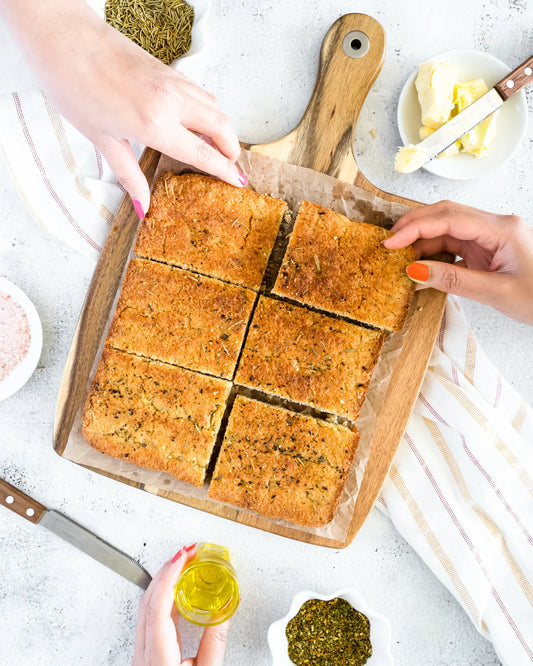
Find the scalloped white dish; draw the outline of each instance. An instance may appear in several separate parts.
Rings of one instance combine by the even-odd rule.
[[[192,28],[191,37],[191,47],[187,53],[173,61],[170,66],[176,69],[178,64],[185,59],[189,59],[202,53],[206,46],[207,42],[207,35],[206,26],[211,3],[211,0],[187,0],[188,4],[193,7],[195,16]],[[105,0],[88,0],[89,4],[100,17],[104,19],[104,14]]]
[[[342,598],[349,602],[355,609],[366,615],[370,622],[370,638],[372,646],[372,657],[366,662],[366,666],[393,666],[393,661],[390,649],[391,639],[391,631],[389,622],[386,617],[371,610],[361,594],[353,588],[346,588],[331,594],[322,594],[307,590],[298,593],[293,599],[288,613],[282,618],[273,623],[269,628],[267,637],[269,646],[273,659],[273,666],[295,666],[288,654],[288,643],[285,632],[287,623],[297,614],[303,603],[311,599],[328,600],[336,598]]]
[[[498,112],[495,137],[489,146],[488,157],[480,159],[468,154],[459,154],[448,157],[437,158],[424,165],[423,169],[435,175],[456,180],[466,180],[480,177],[500,167],[510,158],[522,142],[527,128],[528,112],[525,92],[521,91],[505,102]],[[459,65],[459,80],[464,81],[483,78],[489,89],[512,69],[493,55],[473,50],[452,50],[428,58],[424,61],[447,61]],[[414,82],[418,72],[418,66],[405,83],[398,101],[397,117],[399,132],[404,145],[420,143],[419,128],[421,124],[421,111]]]
[[[33,304],[23,291],[18,287],[5,278],[0,277],[0,293],[11,297],[24,311],[27,317],[30,330],[30,345],[28,351],[25,356],[5,379],[0,382],[0,401],[8,398],[18,391],[29,379],[33,373],[39,361],[42,349],[43,336],[41,322],[38,314]]]

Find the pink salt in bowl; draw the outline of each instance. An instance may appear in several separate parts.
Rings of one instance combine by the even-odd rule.
[[[33,304],[22,290],[5,278],[0,277],[0,401],[12,396],[26,383],[33,373],[39,361],[42,349],[43,336],[40,318]]]

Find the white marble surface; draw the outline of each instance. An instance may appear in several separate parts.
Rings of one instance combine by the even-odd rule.
[[[491,645],[476,632],[466,615],[384,516],[374,509],[352,546],[336,552],[272,536],[169,502],[84,470],[58,457],[52,450],[51,438],[56,396],[66,355],[94,265],[41,231],[22,204],[4,163],[0,160],[0,273],[18,284],[31,297],[41,314],[45,335],[41,364],[28,384],[18,394],[0,404],[0,474],[43,503],[60,510],[138,559],[153,573],[183,545],[204,540],[224,543],[231,549],[242,587],[242,604],[233,621],[225,663],[246,666],[270,664],[265,632],[271,622],[285,614],[293,595],[304,587],[324,592],[353,584],[375,610],[388,616],[391,622],[396,665],[492,666],[500,663]],[[439,4],[407,0],[402,3],[284,0],[229,2],[214,0],[209,27],[210,47],[203,57],[187,65],[187,73],[215,93],[245,142],[270,141],[285,134],[297,123],[312,89],[320,45],[325,32],[339,15],[353,11],[369,13],[383,24],[389,40],[384,70],[366,100],[356,131],[356,156],[363,173],[380,188],[428,202],[449,198],[489,210],[518,213],[533,223],[533,202],[530,190],[533,153],[533,125],[518,153],[506,167],[480,181],[465,183],[446,181],[422,172],[404,178],[392,172],[392,158],[399,141],[395,119],[395,102],[404,81],[419,61],[451,48],[476,48],[492,53],[513,67],[530,52],[533,7],[529,0],[452,0]],[[0,663],[13,666],[39,663],[43,666],[130,664],[140,590],[52,535],[5,510],[0,510]],[[509,320],[486,307],[464,303],[472,326],[490,357],[523,395],[533,402],[532,329]],[[33,87],[36,83],[15,46],[0,24],[0,93]],[[184,623],[185,655],[193,654],[199,631]],[[376,128],[376,140],[368,131]]]

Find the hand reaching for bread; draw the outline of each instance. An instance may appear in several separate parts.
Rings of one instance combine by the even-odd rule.
[[[389,249],[401,248],[413,243],[417,258],[428,257],[443,251],[457,255],[461,260],[454,264],[423,259],[412,263],[407,268],[407,274],[423,288],[429,287],[468,298],[491,306],[508,316],[533,325],[533,229],[517,216],[493,214],[448,201],[441,202],[416,209],[402,216],[392,228],[394,235],[384,241],[383,245]]]
[[[130,145],[130,141],[146,145],[201,169],[237,186],[244,186],[247,181],[234,164],[241,151],[238,139],[228,119],[218,108],[215,98],[182,75],[159,61],[99,18],[83,0],[53,0],[43,3],[35,3],[30,0],[0,0],[0,12],[6,19],[38,76],[46,94],[62,114],[99,149],[123,187],[132,197],[137,213],[143,218],[150,202],[149,187]]]

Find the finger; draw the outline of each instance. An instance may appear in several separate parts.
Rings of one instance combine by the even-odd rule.
[[[198,168],[238,187],[242,187],[248,183],[244,175],[240,174],[235,164],[200,138],[182,127],[178,127],[175,131],[173,136],[162,139],[156,136],[154,140],[148,139],[145,143],[165,154]]]
[[[136,211],[140,219],[143,219],[150,205],[150,190],[146,178],[141,169],[129,142],[124,139],[120,140],[107,136],[97,141],[97,146],[121,185],[129,194],[132,199]]]
[[[181,635],[179,629],[179,624],[181,616],[177,608],[176,604],[173,605],[171,612],[171,617],[176,633],[176,638],[178,643],[180,654],[184,653],[183,652],[182,647],[182,642]]]
[[[508,275],[468,269],[461,265],[432,261],[418,261],[410,264],[407,268],[407,273],[412,280],[426,287],[432,287],[441,291],[465,297],[500,309],[508,298],[512,284],[513,278]]]
[[[426,217],[413,221],[399,229],[394,235],[384,240],[383,245],[388,249],[398,249],[414,243],[419,238],[429,239],[441,236],[451,236],[460,240],[474,241],[483,247],[495,252],[505,239],[507,232],[503,224],[498,224],[488,218],[472,217],[467,215],[463,217],[459,216],[449,217]],[[497,218],[501,221],[505,218]]]
[[[470,216],[481,216],[494,217],[494,215],[484,211],[448,200],[443,200],[433,204],[420,206],[407,212],[399,218],[392,228],[395,233],[406,225],[427,217],[439,217]]]
[[[440,236],[434,239],[419,239],[414,242],[413,247],[417,258],[425,257],[429,257],[442,252],[448,252],[462,257],[467,251],[469,241],[462,241],[449,236]]]
[[[150,596],[147,603],[147,615],[158,618],[162,616],[169,617],[174,606],[174,587],[182,570],[189,560],[195,556],[196,552],[196,543],[188,549],[182,548],[173,559],[166,563],[153,579],[149,586]]]
[[[464,260],[465,265],[472,269],[484,271],[497,271],[499,267],[499,263],[494,263],[495,253],[484,248],[475,242],[467,241],[462,241],[448,236],[435,239],[419,239],[413,245],[416,258],[426,257],[429,259],[443,261],[442,252],[454,254]]]
[[[234,161],[239,157],[241,150],[237,135],[233,129],[227,116],[215,107],[196,102],[197,103],[187,105],[182,109],[181,116],[182,124],[188,129],[210,137],[222,154],[232,161]]]
[[[392,228],[394,235],[384,241],[384,246],[390,249],[394,249],[408,245],[418,238],[433,238],[439,236],[449,235],[464,240],[473,240],[487,247],[495,248],[505,239],[511,228],[511,216],[499,216],[472,208],[446,201],[434,205],[421,207],[402,216]]]
[[[144,657],[146,642],[146,610],[152,591],[150,587],[152,580],[147,589],[141,598],[139,605],[136,628],[135,646],[134,649],[133,662],[132,666],[142,666],[144,662]]]
[[[161,640],[161,636],[166,634],[162,630],[171,620],[176,631],[176,637],[181,655],[181,637],[179,636],[176,618],[173,614],[174,606],[174,586],[180,574],[187,562],[196,555],[196,543],[188,549],[182,548],[174,558],[165,564],[152,580],[148,589],[149,596],[145,606],[145,642],[151,650],[162,649],[163,651],[167,649],[172,650],[172,646]]]
[[[229,629],[229,620],[224,623],[206,628],[203,633],[200,642],[196,659],[196,666],[221,666],[222,664],[227,641],[227,637]]]

